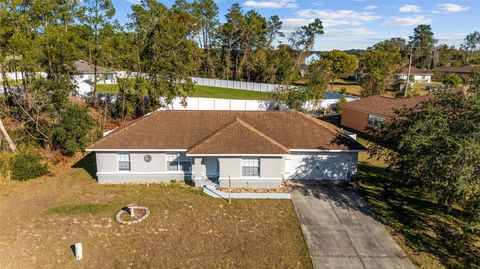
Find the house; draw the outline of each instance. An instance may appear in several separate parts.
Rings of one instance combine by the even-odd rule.
[[[169,110],[155,112],[120,127],[90,146],[87,150],[96,153],[98,183],[109,183],[156,182],[175,180],[193,181],[198,187],[206,180],[216,181],[222,186],[228,186],[229,180],[233,188],[279,188],[283,179],[347,180],[356,172],[358,153],[364,150],[363,146],[342,132],[339,128],[296,111],[192,111]]]
[[[77,87],[77,92],[81,95],[85,95],[93,91],[94,83],[94,65],[83,60],[78,60],[74,62],[75,72],[73,76],[73,82]],[[117,84],[116,77],[116,73],[117,71],[100,66],[97,66],[97,84]]]
[[[433,72],[426,70],[419,69],[415,67],[412,66],[410,72],[411,77],[413,77],[413,82],[416,83],[416,82],[431,83],[432,81]],[[400,72],[396,74],[396,78],[399,80],[406,81],[406,80],[408,76],[408,67],[406,67]]]
[[[305,65],[310,65],[316,61],[319,61],[321,58],[320,54],[316,52],[315,52],[313,53],[312,53],[308,56],[305,58]]]
[[[405,108],[412,108],[432,97],[432,95],[426,95],[422,96],[418,96],[405,99],[395,98],[380,96],[371,96],[343,104],[341,115],[341,125],[350,129],[365,133],[369,133],[369,129],[392,119],[395,110]]]
[[[448,74],[455,74],[463,78],[467,78],[473,72],[476,67],[479,67],[476,65],[468,65],[464,66],[444,66],[438,67],[434,69],[435,76],[437,80],[442,80],[445,75]]]

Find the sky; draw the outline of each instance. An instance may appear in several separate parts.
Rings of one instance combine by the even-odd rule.
[[[224,21],[224,16],[232,4],[239,3],[245,11],[253,9],[267,18],[273,15],[278,15],[283,22],[283,30],[287,36],[297,27],[308,24],[316,18],[320,18],[324,26],[325,34],[316,39],[314,50],[325,51],[335,49],[345,50],[350,49],[364,49],[380,41],[394,37],[408,38],[413,32],[413,28],[419,24],[430,24],[440,45],[445,44],[459,46],[466,35],[474,31],[480,31],[480,0],[331,0],[216,0],[219,10],[220,21]],[[128,22],[128,16],[131,5],[140,3],[140,0],[113,0],[117,12],[115,16],[122,24]],[[173,4],[174,0],[159,0],[169,7]]]

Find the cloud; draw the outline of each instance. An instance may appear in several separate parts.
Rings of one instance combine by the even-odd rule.
[[[399,8],[399,11],[403,13],[416,13],[421,12],[421,8],[415,5],[407,4]]]
[[[466,11],[470,8],[466,6],[463,6],[451,3],[443,3],[445,4],[439,4],[437,5],[442,11],[447,12],[459,12]]]
[[[274,8],[272,9],[281,8],[296,8],[298,5],[295,0],[288,0],[268,1],[256,1],[251,0],[244,2],[243,6],[254,8]]]
[[[373,35],[377,33],[365,28],[348,28],[346,29],[337,29],[325,30],[325,34],[327,35],[338,36],[362,36]]]
[[[125,1],[130,3],[133,4],[141,4],[141,0],[125,0]]]
[[[372,12],[360,12],[352,10],[340,10],[334,11],[330,10],[310,9],[305,9],[297,12],[298,17],[305,19],[312,19],[318,18],[322,20],[324,26],[328,27],[342,25],[360,25],[366,22],[376,20],[381,18],[381,17]]]
[[[398,17],[396,16],[391,17],[383,24],[390,25],[410,26],[412,25],[425,24],[432,22],[431,18],[424,17],[424,16],[417,15],[415,16]]]
[[[364,8],[366,10],[373,10],[378,8],[378,6],[373,5],[369,5]]]

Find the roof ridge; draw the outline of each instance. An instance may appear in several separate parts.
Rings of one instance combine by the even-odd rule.
[[[272,143],[283,149],[288,152],[289,152],[289,149],[285,146],[267,135],[262,132],[246,122],[238,117],[235,119],[241,124],[246,127],[250,130],[263,137]]]
[[[268,136],[252,126],[241,119],[237,116],[234,120],[216,130],[209,135],[202,139],[193,145],[189,147],[188,152],[192,150],[196,147],[212,139],[219,134],[224,131],[228,128],[236,124],[240,124],[257,135],[258,135],[267,140],[271,143],[280,148],[286,152],[290,152],[289,149],[277,141]]]

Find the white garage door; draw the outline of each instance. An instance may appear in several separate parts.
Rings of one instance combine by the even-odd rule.
[[[285,173],[287,178],[292,179],[303,179],[326,180],[343,180],[347,179],[352,170],[352,155],[348,153],[326,153],[322,154],[293,154],[286,157],[285,164]]]

